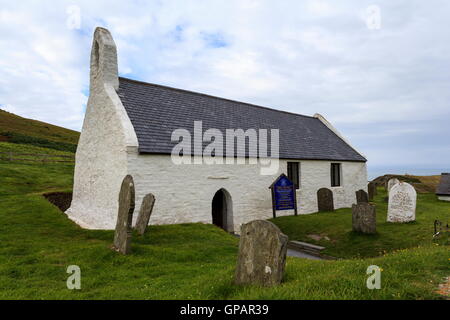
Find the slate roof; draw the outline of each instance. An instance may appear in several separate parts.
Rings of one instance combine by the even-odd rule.
[[[450,196],[450,173],[442,173],[440,181],[440,183],[437,188],[436,193],[436,195]]]
[[[270,138],[270,129],[279,129],[279,136],[280,142],[279,157],[283,159],[300,159],[346,161],[356,161],[363,162],[367,160],[357,152],[320,121],[316,118],[263,107],[174,88],[127,79],[120,77],[119,82],[119,96],[134,127],[139,143],[139,153],[171,154],[172,149],[178,142],[171,142],[171,134],[175,129],[182,128],[189,130],[193,138],[194,121],[203,121],[203,131],[213,127],[222,131],[225,145],[225,129],[267,129]]]

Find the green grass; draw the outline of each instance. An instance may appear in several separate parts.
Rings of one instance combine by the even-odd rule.
[[[13,154],[17,154],[21,153],[22,154],[47,155],[55,155],[74,156],[74,153],[70,151],[63,151],[47,148],[42,147],[23,144],[19,144],[6,142],[0,142],[0,153],[7,152],[12,152]],[[20,158],[28,158],[25,156],[20,156]],[[28,156],[28,157],[33,158],[32,156]]]
[[[330,261],[315,261],[288,257],[284,283],[276,288],[245,287],[235,286],[232,282],[238,247],[238,239],[211,225],[191,224],[160,226],[151,226],[148,233],[142,237],[133,234],[132,255],[124,256],[110,250],[114,231],[95,231],[81,229],[41,196],[42,192],[71,190],[73,167],[58,165],[35,165],[0,162],[0,244],[0,299],[442,299],[435,291],[439,282],[449,273],[448,246],[425,243],[421,247],[391,253],[377,258]],[[373,263],[383,268],[381,290],[370,290],[366,288],[366,268]],[[81,269],[81,290],[68,290],[66,286],[67,275],[66,270],[69,265],[78,265]],[[437,206],[434,199],[421,196],[420,201],[428,203],[431,209]],[[316,219],[314,215],[298,217],[298,221],[309,218]]]
[[[419,245],[428,246],[433,244],[432,236],[434,232],[434,220],[438,219],[445,223],[450,222],[450,203],[438,201],[434,194],[418,194],[416,213],[416,221],[403,224],[386,222],[387,214],[387,203],[382,200],[387,196],[383,188],[378,188],[378,195],[375,199],[377,214],[377,235],[366,235],[352,232],[352,216],[350,208],[340,209],[333,212],[325,212],[308,215],[281,217],[271,220],[280,227],[283,232],[289,236],[290,240],[298,240],[325,246],[324,254],[342,258],[375,257],[395,250],[415,247]],[[330,240],[323,239],[316,241],[309,237],[312,233],[323,237],[327,236]]]
[[[7,196],[18,195],[18,197],[25,197],[26,194],[32,194],[59,191],[71,191],[73,182],[73,165],[59,164],[45,164],[37,163],[33,164],[21,163],[11,163],[4,161],[0,161],[0,175],[1,179],[0,188],[0,198],[3,199]]]
[[[41,147],[42,148],[46,148],[63,151],[72,152],[76,152],[77,145],[75,144],[66,143],[55,141],[24,135],[18,133],[10,132],[4,132],[0,134],[2,138],[11,143]]]

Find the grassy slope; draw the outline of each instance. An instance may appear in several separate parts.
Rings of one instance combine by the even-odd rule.
[[[13,153],[13,158],[27,159],[34,160],[42,159],[42,156],[36,156],[39,155],[49,155],[53,156],[55,155],[62,156],[70,156],[70,158],[58,158],[58,160],[67,160],[74,159],[74,153],[67,151],[63,151],[30,145],[13,143],[5,142],[0,142],[0,158],[4,159],[8,159],[8,154],[3,154],[11,152]],[[56,158],[48,157],[54,159]]]
[[[237,251],[238,239],[211,225],[193,224],[162,226],[152,226],[144,237],[133,236],[132,255],[122,256],[109,249],[113,236],[113,231],[92,231],[80,229],[40,195],[41,192],[71,189],[73,167],[57,165],[41,165],[0,163],[0,175],[6,182],[0,184],[0,290],[0,298],[25,299],[158,299],[196,298],[201,299],[252,299],[256,298],[277,299],[407,299],[431,299],[440,297],[434,293],[438,282],[448,274],[448,247],[429,245],[419,248],[394,253],[378,258],[335,261],[313,261],[288,257],[285,282],[280,287],[265,289],[254,287],[236,287],[232,283]],[[368,290],[365,285],[367,265],[375,264],[383,268],[381,290]],[[82,290],[74,291],[66,289],[67,267],[74,264],[80,266],[82,274]]]
[[[403,175],[386,174],[388,175],[380,176],[373,180],[378,186],[385,186],[388,180],[392,178],[396,178],[402,181],[407,182],[413,185],[417,192],[424,193],[434,193],[440,181],[440,175],[426,176]]]
[[[276,224],[288,235],[291,240],[298,240],[326,246],[324,253],[333,256],[345,258],[372,257],[398,249],[409,248],[419,245],[431,245],[434,228],[434,220],[438,219],[444,222],[450,222],[450,203],[437,200],[435,194],[418,194],[418,199],[416,213],[416,221],[405,224],[386,223],[387,211],[387,203],[382,200],[387,195],[383,188],[378,188],[378,195],[375,200],[377,208],[377,235],[363,235],[352,232],[352,216],[350,208],[340,209],[334,212],[322,213],[307,215],[281,217],[271,220]],[[306,235],[319,234],[323,236],[328,236],[330,240],[315,241]]]
[[[0,109],[0,134],[6,132],[12,132],[32,137],[44,139],[52,141],[73,144],[77,144],[79,136],[79,132],[31,119],[27,119],[5,111]]]
[[[441,176],[439,175],[435,175],[431,176],[412,176],[410,177],[416,178],[421,181],[420,182],[419,184],[415,185],[416,190],[419,192],[428,192],[433,193],[435,192],[438,185],[439,185]]]

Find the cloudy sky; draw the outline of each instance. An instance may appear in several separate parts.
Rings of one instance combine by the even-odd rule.
[[[320,113],[333,123],[369,160],[369,168],[399,168],[405,171],[415,168],[450,168],[450,1],[443,0],[351,1],[300,0],[284,1],[243,0],[153,1],[134,0],[130,1],[96,0],[82,1],[0,1],[0,108],[24,116],[79,130],[81,126],[88,94],[89,58],[93,29],[101,25],[111,31],[118,47],[120,75],[127,77],[215,95],[308,115]]]

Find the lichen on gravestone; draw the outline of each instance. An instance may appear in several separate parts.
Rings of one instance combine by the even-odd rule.
[[[368,203],[369,199],[367,192],[361,189],[355,192],[358,205],[360,203]]]
[[[138,217],[136,222],[135,229],[139,235],[143,235],[146,231],[151,216],[155,201],[155,197],[151,194],[147,194],[143,199],[140,209]]]
[[[326,188],[322,188],[317,191],[318,212],[327,211],[334,211],[334,206],[333,193],[330,189]]]
[[[376,205],[362,202],[357,204],[353,204],[352,209],[352,231],[368,234],[372,234],[376,233]]]
[[[388,195],[393,186],[401,182],[400,181],[400,180],[396,178],[391,178],[387,183],[387,189]]]
[[[131,251],[132,219],[135,206],[135,191],[133,178],[129,175],[127,175],[122,182],[118,199],[118,213],[116,226],[114,238],[113,248],[117,251],[123,254],[129,254]]]
[[[282,233],[278,227],[269,221],[263,220],[256,220],[242,225],[240,238],[238,258],[235,276],[235,283],[239,285],[245,285],[250,284],[264,286],[272,286],[280,284],[283,278],[286,260],[288,237]]]
[[[369,184],[368,182],[368,195],[369,201],[371,201],[373,200],[375,195],[377,195],[377,187],[375,183],[374,182],[370,182]]]

